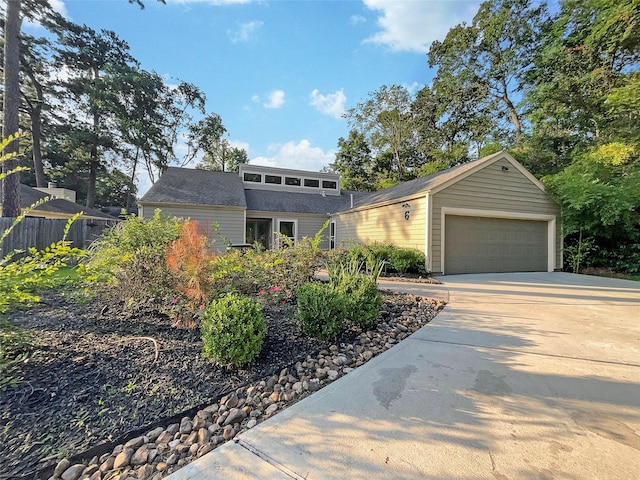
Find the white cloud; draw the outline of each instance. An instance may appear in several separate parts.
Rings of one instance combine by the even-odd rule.
[[[368,20],[364,17],[360,15],[352,15],[350,18],[350,22],[348,22],[352,25],[356,25],[360,24],[368,22],[366,21]]]
[[[347,98],[342,88],[334,93],[323,95],[319,93],[318,89],[314,89],[310,95],[310,105],[314,106],[322,113],[338,119],[342,118],[342,116],[345,110],[345,105]]]
[[[227,35],[232,43],[241,43],[248,42],[252,39],[255,32],[263,25],[263,21],[252,21],[250,22],[242,23],[236,31],[227,30]]]
[[[471,22],[482,0],[448,0],[426,1],[396,0],[363,0],[366,7],[380,13],[377,22],[381,30],[364,42],[389,46],[394,51],[412,51],[426,53],[434,40],[443,40],[450,29],[463,21]]]
[[[49,0],[49,4],[54,11],[60,14],[63,18],[69,19],[68,11],[67,11],[65,3],[61,0]],[[38,19],[32,20],[34,21],[29,20],[24,22],[24,28],[27,30],[39,30],[43,29],[43,28]]]
[[[304,139],[296,144],[293,140],[284,144],[274,144],[269,146],[269,156],[262,156],[256,157],[250,160],[249,164],[313,171],[318,171],[327,166],[335,161],[335,151],[325,152],[319,147],[312,147],[308,140]]]
[[[285,92],[282,90],[275,90],[270,92],[268,96],[268,102],[263,104],[264,108],[274,109],[281,108],[285,101]]]

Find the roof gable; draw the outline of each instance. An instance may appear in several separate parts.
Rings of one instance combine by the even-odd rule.
[[[364,208],[405,198],[429,192],[434,194],[445,189],[488,165],[500,160],[505,160],[518,170],[537,187],[544,191],[544,186],[529,172],[507,152],[501,151],[470,162],[464,163],[424,177],[417,178],[363,197],[354,204],[354,208]]]

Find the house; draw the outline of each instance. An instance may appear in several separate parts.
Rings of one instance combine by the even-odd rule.
[[[49,200],[28,212],[27,217],[39,217],[51,219],[68,219],[80,212],[83,212],[80,218],[88,220],[115,220],[115,217],[104,213],[98,210],[85,207],[69,200],[69,194],[75,199],[75,192],[65,189],[54,189],[53,192],[47,193],[35,188],[22,184],[20,186],[20,207],[23,212],[31,206],[47,197]],[[65,193],[63,197],[56,197],[55,190]],[[0,201],[2,197],[1,194],[2,190],[0,185]],[[2,211],[2,206],[0,202],[0,211]]]
[[[304,236],[313,236],[326,221],[331,220],[322,247],[332,248],[347,240],[389,242],[399,246],[415,248],[425,252],[427,271],[438,274],[528,271],[553,271],[562,267],[560,207],[546,192],[542,184],[508,153],[501,152],[377,192],[349,192],[341,190],[339,175],[250,165],[242,165],[239,173],[215,172],[170,167],[140,201],[140,214],[148,218],[159,208],[173,215],[191,218],[209,226],[215,221],[220,226],[216,234],[218,242],[224,237],[232,244],[260,242],[267,248],[277,247],[275,232],[280,232],[295,241]],[[225,243],[217,243],[220,250]]]

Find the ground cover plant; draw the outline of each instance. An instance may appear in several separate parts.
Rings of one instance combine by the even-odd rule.
[[[39,285],[45,290],[38,293],[40,302],[25,310],[8,309],[8,319],[3,322],[2,350],[11,355],[12,382],[5,382],[1,394],[0,473],[11,478],[32,478],[35,471],[65,457],[211,401],[232,390],[269,375],[332,345],[355,345],[361,335],[379,319],[403,308],[402,302],[389,293],[382,299],[374,283],[383,265],[344,263],[345,257],[325,255],[319,248],[322,233],[278,251],[230,251],[225,255],[212,254],[196,223],[156,213],[152,219],[128,218],[95,243],[72,276],[55,274],[66,282]],[[321,265],[329,266],[330,282],[313,281],[315,271]],[[334,310],[321,315],[318,308],[333,304]]]

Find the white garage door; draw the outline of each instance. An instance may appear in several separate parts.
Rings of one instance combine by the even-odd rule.
[[[445,274],[547,271],[548,247],[547,239],[548,223],[544,221],[523,220],[445,215]]]

